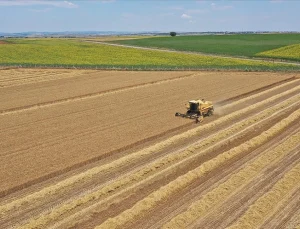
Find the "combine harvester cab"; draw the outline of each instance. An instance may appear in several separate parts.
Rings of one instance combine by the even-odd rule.
[[[193,100],[189,101],[189,104],[186,104],[187,112],[185,113],[186,114],[177,112],[176,111],[175,116],[179,116],[185,118],[195,119],[196,121],[196,123],[201,122],[203,121],[203,117],[213,115],[214,109],[212,102],[208,101],[206,101],[203,99],[199,99],[197,100]]]

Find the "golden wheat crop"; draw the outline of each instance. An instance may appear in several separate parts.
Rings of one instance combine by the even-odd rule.
[[[300,44],[292,44],[294,45],[285,46],[277,49],[273,49],[268,51],[262,52],[257,54],[257,56],[267,57],[276,58],[291,59],[295,60],[299,60],[300,58]]]

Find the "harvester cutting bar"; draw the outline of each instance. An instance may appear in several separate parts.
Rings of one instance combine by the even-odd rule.
[[[174,116],[179,116],[185,118],[195,119],[199,118],[199,115],[195,114],[183,114],[178,112],[174,114],[176,115]]]

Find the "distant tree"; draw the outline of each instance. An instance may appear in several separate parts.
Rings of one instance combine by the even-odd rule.
[[[170,36],[175,37],[177,35],[176,32],[170,32]]]

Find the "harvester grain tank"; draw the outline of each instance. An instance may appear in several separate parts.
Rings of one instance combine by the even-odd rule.
[[[177,112],[176,111],[175,116],[179,116],[185,118],[195,119],[196,121],[196,123],[201,122],[203,121],[203,117],[213,115],[214,109],[213,105],[211,101],[206,101],[203,99],[200,99],[196,100],[191,100],[187,105],[186,103],[187,112],[185,113],[181,113]]]

